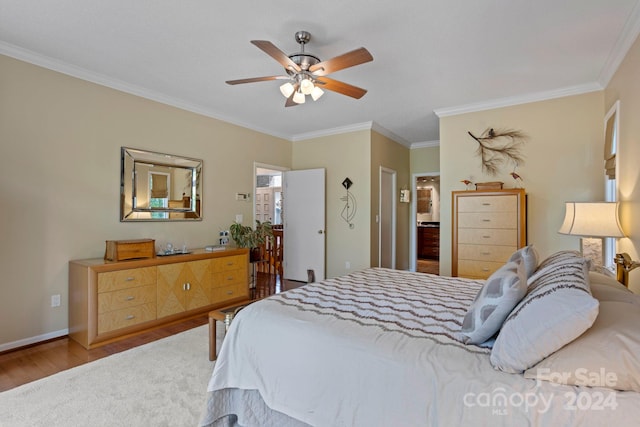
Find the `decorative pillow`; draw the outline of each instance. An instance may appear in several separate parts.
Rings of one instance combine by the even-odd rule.
[[[589,290],[587,261],[574,251],[563,251],[552,255],[541,263],[529,282],[528,292],[521,302],[517,305],[504,322],[492,350],[490,361],[495,368],[509,373],[520,373],[527,369],[579,336],[592,325],[598,313],[598,300],[592,297]]]
[[[483,343],[496,334],[511,311],[525,295],[527,288],[527,281],[524,261],[520,259],[516,261],[507,263],[491,275],[479,291],[464,318],[461,330],[464,342],[470,344],[479,344]]]
[[[592,327],[574,341],[565,346],[525,372],[524,377],[550,381],[562,384],[605,387],[619,390],[640,392],[640,327],[640,307],[637,305],[611,301],[601,302],[598,316]]]
[[[529,245],[519,249],[515,252],[512,255],[507,262],[516,261],[521,258],[524,263],[526,271],[526,277],[528,278],[534,273],[538,266],[539,258],[537,251],[533,245]]]

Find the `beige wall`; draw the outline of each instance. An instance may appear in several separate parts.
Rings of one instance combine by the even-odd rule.
[[[291,142],[113,90],[5,57],[0,55],[0,185],[2,197],[0,212],[0,326],[0,345],[56,333],[67,328],[67,262],[72,259],[104,256],[105,239],[155,238],[157,243],[172,242],[198,248],[216,241],[218,232],[234,221],[236,213],[242,213],[247,224],[252,219],[252,203],[235,201],[235,192],[252,193],[253,161],[291,167]],[[119,223],[120,146],[126,146],[199,158],[203,159],[203,222]],[[61,294],[62,307],[50,308],[50,300],[52,294]]]
[[[434,147],[424,147],[411,149],[410,154],[410,173],[413,175],[423,173],[436,173],[440,171],[440,149],[439,145]]]
[[[396,208],[396,269],[409,270],[409,227],[410,203],[399,203],[400,189],[410,189],[411,185],[409,172],[410,158],[410,150],[390,139],[376,132],[371,132],[371,198],[370,202],[371,210],[370,222],[371,226],[370,266],[379,266],[379,225],[376,221],[376,215],[379,215],[379,198],[380,168],[382,167],[396,171],[396,197],[394,201]]]
[[[484,175],[481,171],[480,160],[475,153],[478,144],[468,135],[467,131],[479,134],[489,127],[521,130],[530,137],[524,148],[526,163],[516,170],[522,176],[528,196],[528,242],[535,244],[542,257],[561,249],[579,249],[579,238],[557,234],[564,216],[564,201],[602,200],[604,188],[602,174],[604,93],[600,91],[591,93],[503,108],[445,117],[440,119],[441,209],[441,274],[450,275],[451,268],[451,191],[465,189],[462,179],[469,179],[474,182],[503,181],[506,189],[514,187],[514,180],[508,173],[513,170],[513,166],[505,167],[503,173],[496,177]]]
[[[620,121],[618,157],[618,176],[621,206],[621,224],[628,237],[618,240],[618,251],[628,252],[635,261],[640,259],[640,226],[637,221],[640,216],[640,168],[638,164],[640,157],[640,37],[633,45],[605,90],[604,112],[606,112],[616,101],[620,99]],[[640,268],[630,273],[630,288],[640,294]]]
[[[369,267],[369,250],[371,238],[369,228],[371,188],[369,173],[371,153],[370,131],[365,130],[299,141],[293,144],[293,157],[292,164],[294,169],[326,168],[326,277],[330,278],[364,268]],[[346,221],[340,215],[346,203],[340,199],[347,194],[341,183],[348,176],[353,183],[350,192],[355,198],[358,207],[353,221],[354,227],[350,228]],[[345,266],[346,261],[350,262],[351,267],[348,271]]]

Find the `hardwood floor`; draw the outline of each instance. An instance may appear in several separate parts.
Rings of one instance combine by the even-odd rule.
[[[208,314],[200,316],[160,328],[155,330],[94,349],[88,350],[67,337],[62,337],[22,348],[5,352],[0,354],[0,392],[4,391],[35,380],[138,346],[188,330],[208,323]],[[254,298],[260,298],[305,284],[301,282],[284,281],[280,284],[280,280],[266,274],[258,274]]]
[[[424,273],[429,273],[439,275],[439,261],[437,260],[417,259],[417,266],[416,271]]]

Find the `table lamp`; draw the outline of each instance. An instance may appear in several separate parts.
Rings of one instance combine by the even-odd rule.
[[[602,239],[607,237],[614,238],[625,237],[620,225],[618,214],[619,202],[566,202],[564,221],[558,232],[562,234],[581,236],[581,249],[584,257],[590,259],[595,267],[603,266]],[[617,266],[617,279],[626,286],[628,286],[628,273],[640,264],[632,260],[627,253],[617,254],[614,260]]]

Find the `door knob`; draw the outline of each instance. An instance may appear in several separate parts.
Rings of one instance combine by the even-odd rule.
[[[318,230],[318,234],[323,234],[323,230]]]

